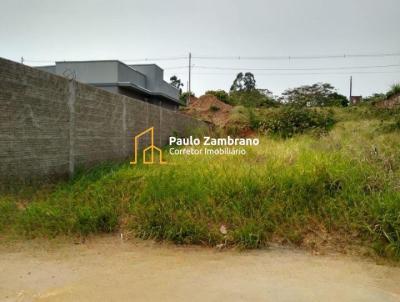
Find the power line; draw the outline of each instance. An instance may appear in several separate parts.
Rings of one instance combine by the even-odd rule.
[[[166,57],[150,58],[146,58],[128,59],[120,59],[121,61],[130,62],[135,62],[152,61],[168,61],[183,60],[187,60],[187,56],[177,56],[173,57]]]
[[[356,71],[337,73],[339,72],[332,72],[334,73],[329,72],[321,73],[323,72],[302,73],[257,73],[257,76],[288,76],[309,75],[341,75],[362,74],[394,74],[399,73],[400,75],[400,70],[396,71],[378,71],[376,72],[372,71],[368,72]],[[198,75],[210,75],[221,76],[226,75],[231,76],[234,74],[230,73],[203,73],[199,72],[201,73],[193,73],[191,74]],[[174,75],[179,75],[181,76],[185,74],[181,73],[177,73]]]
[[[126,59],[119,59],[120,61],[129,62],[136,62],[155,61],[170,61],[187,59],[187,56],[174,56],[170,57],[160,57],[146,58]],[[52,60],[32,59],[24,59],[25,62],[40,63],[51,63],[59,61],[65,61],[64,59],[62,60]],[[81,61],[85,61],[87,60],[83,60]]]
[[[396,52],[394,53],[380,53],[358,54],[345,54],[323,55],[311,55],[279,56],[193,56],[193,59],[208,60],[299,60],[328,59],[332,59],[355,58],[366,58],[389,57],[395,57],[400,56],[400,52]]]
[[[383,68],[400,67],[400,64],[390,64],[388,65],[354,66],[332,67],[307,68],[263,68],[241,67],[230,67],[210,66],[192,65],[192,69],[193,68],[212,70],[226,70],[239,71],[244,70],[267,71],[294,71],[317,70],[345,70],[360,69]],[[189,66],[175,66],[171,67],[166,67],[162,69],[166,70],[187,69]]]
[[[239,67],[231,67],[209,66],[202,66],[194,65],[193,67],[196,69],[219,70],[226,70],[239,71],[243,70],[254,71],[301,71],[324,70],[347,70],[360,69],[383,68],[400,67],[400,64],[392,64],[388,65],[380,65],[358,66],[352,66],[330,67],[308,68],[259,68],[243,67],[237,68]]]
[[[167,67],[163,67],[164,70],[168,70],[179,69],[186,69],[190,66],[188,65],[184,66],[179,66]],[[194,67],[193,63],[192,66],[191,64],[192,68]]]
[[[362,58],[372,58],[395,57],[400,57],[400,52],[394,52],[392,53],[375,53],[353,54],[344,54],[322,55],[310,55],[276,56],[209,56],[201,55],[197,56],[193,55],[191,59],[208,60],[302,60],[325,59]],[[159,57],[137,58],[133,58],[127,59],[121,58],[120,61],[131,62],[136,62],[159,61],[169,61],[186,60],[188,56],[184,55],[179,55],[175,56]],[[41,63],[49,63],[57,61],[65,61],[63,60],[35,59],[29,59],[24,58],[24,62]]]

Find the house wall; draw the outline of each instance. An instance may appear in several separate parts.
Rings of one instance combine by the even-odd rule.
[[[150,90],[156,92],[159,84],[159,83],[163,81],[163,70],[158,66],[154,64],[139,64],[135,65],[128,65],[132,68],[145,75],[148,79],[146,88]]]
[[[116,94],[17,63],[0,58],[0,182],[13,182],[17,180],[27,181],[72,175],[78,167],[87,167],[104,161],[130,159],[133,155],[133,140],[134,136],[150,127],[155,127],[155,140],[158,145],[166,144],[169,136],[176,132],[183,135],[192,128],[205,127],[204,123],[170,110],[128,97]],[[150,137],[144,137],[144,145]]]
[[[118,78],[116,82],[129,82],[133,83],[138,86],[145,88],[149,88],[147,86],[148,80],[147,80],[145,75],[133,69],[126,65],[119,62],[118,63]]]
[[[132,68],[136,70],[145,75],[146,75],[147,79],[146,88],[154,92],[161,93],[165,94],[174,98],[179,99],[179,90],[174,87],[165,81],[164,80],[164,71],[158,66],[154,64],[138,64],[134,65],[128,65]]]
[[[45,71],[51,73],[56,74],[56,65],[51,65],[47,66],[43,66],[35,67],[43,71]]]
[[[174,87],[168,83],[164,81],[160,82],[156,91],[157,92],[165,94],[173,97],[177,99],[179,99],[179,90]]]
[[[118,77],[118,65],[116,61],[100,61],[95,64],[88,62],[56,62],[56,74],[62,76],[66,77],[71,78],[75,75],[75,80],[86,83],[112,83],[117,81]]]

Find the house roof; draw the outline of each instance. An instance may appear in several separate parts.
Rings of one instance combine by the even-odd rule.
[[[106,87],[115,86],[124,88],[135,91],[138,91],[146,95],[151,96],[156,96],[175,103],[179,105],[185,105],[185,103],[184,103],[178,99],[176,99],[167,95],[163,93],[157,92],[153,92],[147,89],[134,84],[135,83],[127,82],[118,82],[116,83],[87,83],[89,84],[100,87]]]
[[[129,69],[134,73],[132,79],[126,69],[122,74],[123,74],[121,79],[120,76],[119,69],[115,77],[115,80],[109,77],[100,78],[84,71],[84,75],[85,79],[79,79],[84,83],[99,87],[122,87],[142,94],[148,96],[155,96],[173,103],[181,105],[186,105],[179,100],[178,89],[170,84],[163,80],[163,69],[155,63],[144,64],[128,65],[121,61],[117,60],[87,60],[85,61],[56,61],[56,65],[46,66],[39,66],[38,68],[48,69],[45,71],[56,73],[62,73],[55,68],[60,64],[85,64],[108,63],[114,63]],[[135,69],[135,66],[140,67],[145,66],[154,67],[161,72],[161,78],[139,69]],[[144,79],[138,78],[138,82],[136,82],[137,78],[135,75],[140,75]],[[145,81],[144,84],[139,81]],[[50,70],[50,68],[54,68],[54,70]]]

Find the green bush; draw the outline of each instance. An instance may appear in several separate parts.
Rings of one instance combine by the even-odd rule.
[[[385,133],[385,132],[388,133],[395,131],[400,131],[400,116],[396,116],[394,120],[392,122],[386,123],[382,121],[381,125],[377,128],[378,132],[379,130]]]
[[[242,131],[250,129],[253,130],[257,130],[260,126],[261,118],[259,113],[257,109],[249,107],[239,106],[235,106],[232,110],[229,121],[225,126],[225,129],[229,135],[235,135],[233,136],[239,135]]]
[[[365,108],[365,110],[360,110],[359,114],[361,118],[371,118],[380,119],[386,121],[391,119],[400,117],[400,109],[399,107],[395,108],[387,108],[377,107],[373,105]]]
[[[218,99],[223,102],[234,106],[255,107],[275,107],[279,106],[279,103],[273,99],[270,95],[266,94],[264,90],[252,89],[254,90],[248,90],[232,91],[228,94],[225,90],[212,90],[206,91],[205,95],[213,95]]]
[[[223,90],[210,90],[205,92],[205,95],[212,95],[216,97],[219,100],[223,102],[228,104],[232,104],[229,97],[229,94]]]
[[[370,102],[372,104],[376,104],[378,102],[386,99],[386,95],[382,93],[375,93],[370,96],[363,98],[363,102]]]
[[[0,231],[4,230],[15,222],[16,217],[18,213],[18,209],[16,204],[12,199],[8,199],[6,198],[2,200],[0,198]]]
[[[258,116],[253,108],[248,108],[247,111],[249,122],[250,128],[253,130],[255,130],[259,128],[260,127],[260,123],[261,121],[259,115]]]
[[[312,129],[329,130],[334,125],[335,121],[332,113],[325,113],[314,109],[310,109],[288,106],[276,111],[270,112],[261,123],[261,130],[268,134],[276,134],[282,137],[290,137],[297,133],[301,133]]]
[[[336,92],[336,90],[331,84],[327,83],[316,83],[312,85],[305,85],[298,87],[285,90],[282,94],[282,98],[284,102],[301,107],[309,106],[314,107],[322,107],[341,106],[345,107],[348,106],[348,101],[346,97]]]
[[[392,85],[390,90],[386,93],[386,97],[389,98],[397,94],[400,94],[400,83]]]
[[[279,106],[279,103],[269,96],[263,93],[259,90],[252,90],[248,91],[232,91],[229,96],[231,104],[236,105],[240,105],[246,107],[262,107],[266,108],[271,107],[275,107]]]
[[[189,94],[188,92],[185,92],[181,94],[179,98],[182,103],[186,104]],[[191,97],[195,97],[195,94],[193,93],[190,94]]]

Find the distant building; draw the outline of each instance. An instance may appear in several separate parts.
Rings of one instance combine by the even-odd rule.
[[[362,96],[351,96],[350,103],[351,105],[355,105],[361,103],[362,101]]]
[[[62,76],[73,78],[78,81],[104,89],[114,93],[121,94],[169,109],[173,110],[177,110],[180,105],[185,105],[179,101],[179,90],[163,80],[164,72],[157,64],[128,65],[116,60],[106,60],[104,61],[68,61],[58,62],[54,65],[37,67],[38,69]]]

